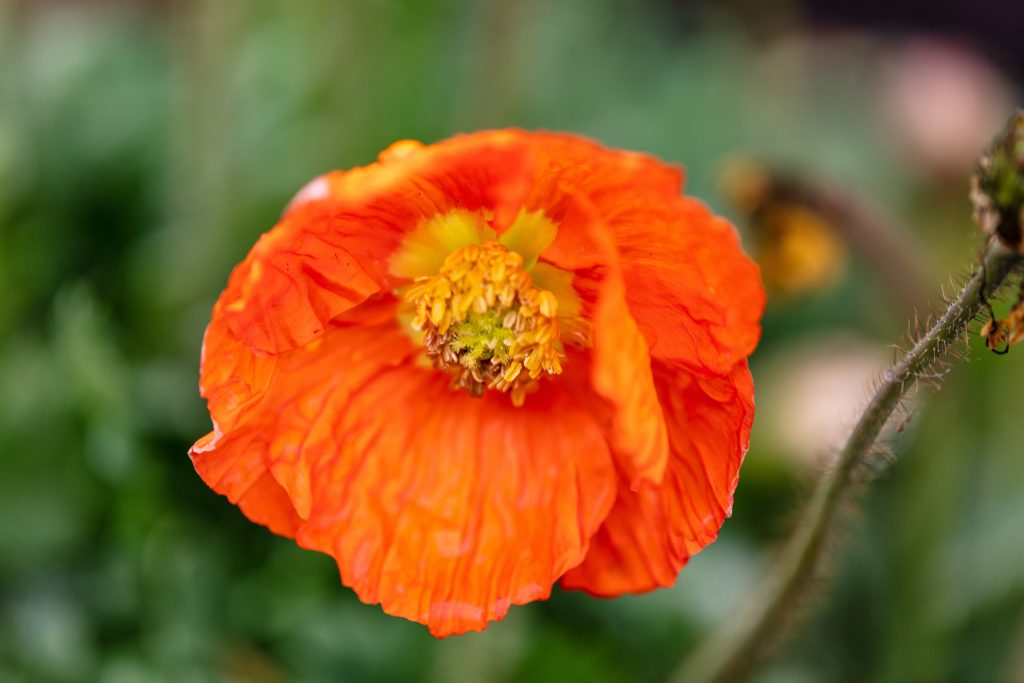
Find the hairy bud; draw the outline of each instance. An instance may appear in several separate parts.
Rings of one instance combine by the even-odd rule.
[[[995,140],[990,151],[979,160],[978,168],[971,182],[971,199],[974,206],[974,218],[979,227],[989,235],[994,236],[1006,246],[1016,251],[1024,253],[1024,169],[1024,111],[1020,111],[1011,120],[1005,131]]]

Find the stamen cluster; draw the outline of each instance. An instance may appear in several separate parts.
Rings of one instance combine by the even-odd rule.
[[[486,388],[510,393],[513,404],[522,405],[528,389],[546,374],[560,374],[562,370],[558,350],[557,300],[551,292],[535,287],[520,255],[494,240],[457,249],[448,256],[437,274],[416,279],[405,294],[405,299],[416,307],[411,327],[423,332],[426,351],[436,366],[453,373],[453,387],[466,389],[472,396],[481,396]]]

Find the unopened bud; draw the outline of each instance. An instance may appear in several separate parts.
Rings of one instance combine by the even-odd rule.
[[[1019,111],[1011,120],[1005,131],[995,140],[990,151],[979,160],[977,172],[972,179],[970,196],[974,207],[974,218],[979,227],[988,235],[993,235],[1009,248],[1024,253],[1024,151],[1024,111]]]

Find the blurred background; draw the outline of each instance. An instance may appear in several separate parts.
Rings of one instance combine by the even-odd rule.
[[[893,351],[916,307],[922,315],[981,249],[965,193],[972,162],[1021,97],[1024,15],[1018,0],[874,0],[840,8],[828,1],[425,0],[0,2],[0,682],[293,681],[656,681],[742,602]],[[327,170],[367,163],[397,138],[437,141],[456,132],[507,125],[574,131],[686,165],[688,190],[737,222],[771,289],[762,344],[752,360],[760,407],[734,510],[717,543],[693,559],[674,589],[607,601],[558,590],[550,601],[517,608],[483,634],[434,641],[421,626],[385,616],[339,585],[334,563],[250,523],[194,475],[186,450],[210,425],[197,389],[198,350],[211,307],[232,269],[305,181]],[[895,459],[849,515],[809,619],[758,674],[758,681],[1024,681],[1024,421],[1019,417],[1024,347],[995,357],[975,335],[939,395],[922,392],[902,433],[887,438]]]

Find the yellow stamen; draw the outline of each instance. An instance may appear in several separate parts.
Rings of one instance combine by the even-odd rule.
[[[404,296],[416,308],[411,327],[423,333],[427,354],[437,366],[453,373],[453,386],[467,389],[471,395],[481,396],[486,388],[509,393],[514,405],[522,405],[528,391],[544,375],[560,374],[562,370],[559,355],[558,300],[551,292],[534,286],[530,273],[525,270],[522,257],[495,240],[456,249],[446,258],[437,275],[417,278]]]

